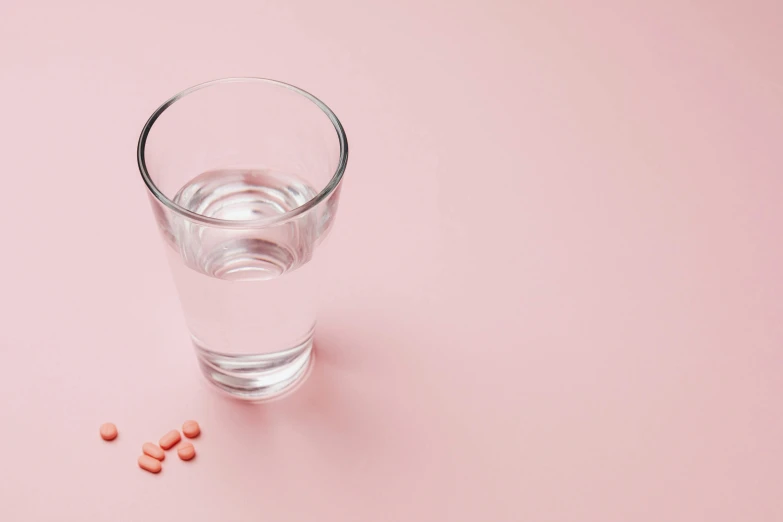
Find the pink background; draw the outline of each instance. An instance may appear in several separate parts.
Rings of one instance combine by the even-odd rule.
[[[2,193],[0,440],[0,521],[87,520],[299,521],[522,520],[559,521],[783,521],[783,168],[783,5],[779,2],[695,2],[393,1],[47,2],[1,1],[0,6],[0,137]],[[202,386],[135,160],[136,137],[148,115],[168,96],[196,82],[231,75],[266,76],[299,85],[325,100],[343,121],[352,147],[339,216],[330,241],[329,276],[321,306],[317,366],[305,386],[288,399],[258,408],[227,401]],[[184,465],[171,455],[159,477],[140,471],[134,462],[143,442],[157,438],[189,417],[203,424],[197,460]],[[107,419],[116,422],[122,434],[113,445],[99,441],[98,426]]]

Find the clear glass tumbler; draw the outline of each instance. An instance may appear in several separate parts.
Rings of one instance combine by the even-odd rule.
[[[259,401],[281,396],[303,380],[311,364],[315,322],[315,295],[319,273],[313,255],[333,224],[348,153],[347,139],[338,118],[325,104],[303,90],[281,82],[257,78],[228,78],[197,85],[175,95],[155,111],[144,127],[138,143],[138,163],[166,249],[184,313],[202,371],[210,383],[236,397]]]

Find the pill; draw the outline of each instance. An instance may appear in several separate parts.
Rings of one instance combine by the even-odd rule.
[[[160,439],[159,444],[162,449],[167,450],[171,448],[181,440],[180,433],[176,430],[171,430]]]
[[[102,438],[107,441],[113,440],[118,436],[118,431],[116,427],[113,423],[103,423],[100,428],[100,434]]]
[[[160,461],[165,460],[165,452],[157,445],[151,442],[143,443],[142,449],[143,453],[151,457]]]
[[[178,447],[177,451],[179,458],[185,461],[192,460],[195,456],[195,448],[190,442],[186,442]]]
[[[185,436],[189,438],[193,438],[197,437],[200,433],[200,426],[196,421],[190,420],[184,423],[182,427],[182,431]]]
[[[153,473],[157,473],[161,471],[162,465],[160,461],[148,455],[141,455],[138,459],[138,463],[141,468],[149,472]]]

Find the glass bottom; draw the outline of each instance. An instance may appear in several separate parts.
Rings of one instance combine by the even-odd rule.
[[[307,377],[314,361],[313,334],[312,330],[305,340],[293,348],[271,353],[243,355],[231,355],[214,352],[202,347],[194,338],[194,344],[202,373],[213,386],[235,398],[255,402],[264,402],[280,398],[294,391]]]

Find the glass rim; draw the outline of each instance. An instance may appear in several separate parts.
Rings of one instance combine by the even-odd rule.
[[[157,200],[173,212],[190,220],[214,227],[239,229],[248,228],[262,228],[288,221],[309,211],[317,206],[332,194],[339,185],[347,165],[348,151],[347,137],[341,123],[335,114],[325,103],[306,91],[290,84],[272,79],[253,77],[230,77],[212,80],[195,85],[181,91],[167,100],[155,110],[143,127],[137,146],[137,163],[142,177],[147,187]],[[210,217],[191,211],[175,203],[164,194],[152,180],[146,167],[145,148],[148,135],[154,124],[165,110],[179,100],[192,93],[211,86],[229,83],[262,83],[284,88],[304,97],[314,103],[329,119],[336,130],[340,148],[340,155],[337,167],[329,182],[312,198],[305,203],[285,213],[251,220],[228,220]]]

